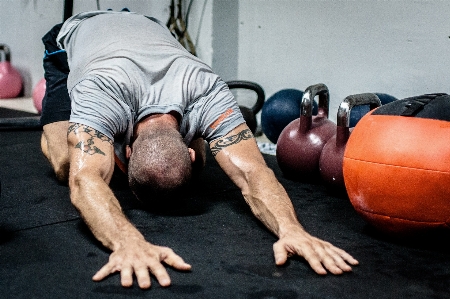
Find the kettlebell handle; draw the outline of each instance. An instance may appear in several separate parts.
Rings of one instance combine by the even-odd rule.
[[[381,106],[381,102],[377,95],[372,93],[364,93],[360,94],[351,95],[345,98],[341,103],[338,109],[337,118],[337,126],[340,127],[350,128],[350,113],[352,108],[356,106],[363,105],[369,105],[371,111],[372,110]]]
[[[239,88],[246,89],[254,91],[257,95],[257,99],[254,105],[251,109],[254,115],[256,115],[262,108],[264,104],[265,100],[265,93],[262,87],[258,84],[254,82],[241,80],[236,80],[232,81],[229,81],[225,83],[228,85],[229,89],[235,89]]]
[[[0,52],[3,52],[4,53],[5,61],[9,62],[11,60],[10,51],[9,47],[8,46],[4,44],[0,44]]]
[[[319,115],[323,115],[328,119],[329,103],[329,91],[327,85],[320,83],[307,87],[303,95],[300,114],[302,117],[306,117],[310,118],[312,117],[313,103],[315,96],[319,96],[318,108],[319,110]]]

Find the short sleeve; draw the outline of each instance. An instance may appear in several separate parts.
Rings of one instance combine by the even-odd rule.
[[[185,142],[189,143],[194,137],[202,137],[208,142],[209,142],[222,137],[241,124],[245,122],[238,105],[233,95],[230,91],[228,87],[223,81],[219,80],[209,93],[205,95],[197,101],[189,112],[187,119],[183,122],[182,126],[186,131]]]
[[[132,118],[129,108],[122,102],[114,97],[113,93],[100,83],[93,79],[85,79],[74,86],[70,92],[72,103],[70,122],[83,124],[93,128],[104,134],[109,138],[114,141],[114,137],[119,134],[126,134],[130,126],[130,122]]]

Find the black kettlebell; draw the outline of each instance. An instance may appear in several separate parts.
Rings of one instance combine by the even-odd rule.
[[[262,108],[264,104],[265,100],[265,93],[262,87],[258,84],[253,82],[240,80],[226,82],[230,90],[233,89],[245,89],[254,91],[256,93],[257,97],[255,104],[251,108],[241,105],[239,105],[240,110],[248,126],[254,135],[255,134],[258,126],[256,115]]]

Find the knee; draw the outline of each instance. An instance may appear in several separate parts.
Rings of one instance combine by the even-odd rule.
[[[69,162],[67,158],[66,160],[57,162],[52,161],[52,164],[57,180],[62,183],[66,183],[68,182],[69,172]]]
[[[50,157],[49,155],[47,139],[45,137],[44,132],[41,136],[41,150],[45,157],[50,161]]]
[[[68,154],[62,151],[50,151],[46,138],[45,139],[44,134],[41,139],[41,146],[42,152],[47,159],[50,163],[58,180],[63,183],[67,183],[69,174],[69,163]]]
[[[63,183],[67,183],[69,174],[69,161],[67,141],[67,135],[68,121],[61,121],[63,122],[52,123],[44,126],[44,133],[41,138],[41,148],[44,155],[50,163],[53,169],[58,180]]]

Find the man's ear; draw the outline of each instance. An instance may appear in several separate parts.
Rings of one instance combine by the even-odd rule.
[[[130,146],[128,145],[126,145],[126,154],[125,152],[126,156],[127,161],[128,160],[130,159],[131,153],[132,151]]]
[[[196,154],[194,150],[192,148],[188,148],[189,153],[190,157],[192,163],[194,163],[196,158]]]

